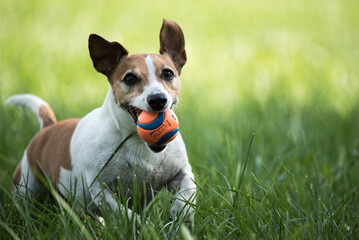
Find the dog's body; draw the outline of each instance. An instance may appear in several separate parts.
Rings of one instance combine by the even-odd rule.
[[[81,119],[73,119],[56,122],[56,118],[47,103],[35,96],[27,94],[12,96],[7,102],[14,105],[21,105],[29,107],[38,117],[42,129],[32,140],[26,149],[22,160],[15,171],[13,179],[15,191],[32,195],[38,193],[43,186],[38,179],[40,175],[46,175],[62,195],[67,198],[70,193],[76,195],[78,199],[88,203],[93,201],[96,207],[105,200],[113,211],[118,210],[118,205],[111,191],[107,186],[120,182],[125,195],[130,198],[136,180],[140,185],[145,183],[147,189],[141,193],[146,196],[145,201],[150,201],[151,195],[165,186],[172,192],[177,191],[176,199],[170,211],[170,215],[177,215],[187,203],[186,210],[193,211],[188,202],[194,203],[194,197],[196,189],[191,168],[188,162],[185,146],[180,134],[166,146],[148,146],[139,137],[137,133],[125,140],[130,135],[136,131],[136,121],[139,113],[143,110],[151,112],[163,111],[174,106],[177,102],[180,89],[179,73],[186,60],[183,34],[178,24],[164,19],[160,35],[161,54],[151,54],[129,55],[125,49],[117,42],[109,42],[96,35],[90,35],[89,42],[90,55],[96,70],[106,75],[111,86],[102,107],[94,110]],[[117,152],[114,150],[123,143]]]

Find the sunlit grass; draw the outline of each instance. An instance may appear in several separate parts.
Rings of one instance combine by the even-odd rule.
[[[353,239],[359,236],[358,178],[359,136],[356,126],[359,122],[358,94],[359,90],[359,16],[359,2],[350,0],[288,1],[175,1],[139,2],[131,1],[55,1],[47,2],[36,0],[23,2],[3,0],[0,9],[0,124],[0,238],[31,236],[36,239],[77,237],[86,238],[68,213],[59,211],[62,207],[51,202],[34,203],[32,207],[21,206],[9,193],[10,177],[21,157],[28,142],[38,130],[36,119],[28,111],[5,106],[3,101],[12,94],[28,92],[38,95],[50,103],[58,118],[80,117],[102,104],[108,88],[107,80],[93,69],[87,50],[87,38],[90,33],[97,33],[112,41],[120,41],[131,53],[158,52],[159,47],[158,36],[163,17],[177,21],[185,32],[188,61],[182,72],[182,96],[176,110],[199,190],[194,223],[185,225],[179,220],[173,223],[168,219],[171,195],[161,191],[151,209],[143,213],[155,223],[133,231],[131,222],[121,225],[123,215],[105,227],[82,210],[75,212],[93,237],[114,239],[119,238],[172,239],[189,237],[188,232],[197,239],[277,238],[302,239],[324,238]],[[245,173],[242,168],[253,132],[255,136]],[[238,190],[239,179],[243,182]]]

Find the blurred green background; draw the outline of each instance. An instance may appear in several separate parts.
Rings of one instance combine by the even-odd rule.
[[[88,34],[96,33],[111,41],[119,41],[130,53],[159,52],[159,32],[163,17],[178,22],[184,31],[188,60],[182,72],[182,91],[179,105],[176,110],[179,116],[181,132],[185,141],[198,184],[225,186],[224,175],[236,186],[252,133],[255,133],[243,189],[245,193],[255,192],[256,179],[263,182],[272,181],[288,191],[292,190],[294,198],[304,202],[309,201],[309,192],[298,196],[289,178],[294,176],[304,182],[309,181],[317,195],[314,201],[324,200],[329,208],[337,209],[343,201],[349,197],[354,210],[358,208],[359,135],[359,78],[359,1],[353,0],[282,1],[276,0],[232,1],[228,0],[218,1],[39,1],[1,0],[0,17],[0,134],[0,183],[5,186],[11,182],[9,176],[15,168],[29,140],[38,130],[38,125],[34,116],[25,111],[3,105],[5,99],[13,94],[29,92],[41,97],[51,105],[58,119],[82,116],[102,104],[108,88],[106,78],[94,70],[88,53],[87,44]],[[358,210],[348,214],[347,219],[358,216]],[[319,207],[314,203],[310,209]]]

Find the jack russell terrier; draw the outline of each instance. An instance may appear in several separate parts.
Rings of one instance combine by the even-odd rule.
[[[171,142],[164,146],[152,146],[147,144],[136,134],[128,138],[136,129],[137,117],[142,110],[149,112],[161,112],[173,107],[178,101],[181,86],[179,77],[182,68],[186,62],[185,44],[183,32],[177,23],[164,19],[160,33],[160,54],[148,54],[128,55],[128,51],[117,42],[110,42],[99,36],[92,33],[89,37],[89,53],[95,69],[107,77],[110,87],[102,106],[94,110],[81,119],[70,119],[57,122],[54,113],[46,102],[36,96],[28,94],[14,95],[7,100],[7,104],[25,106],[35,113],[41,125],[41,129],[30,142],[25,151],[22,159],[15,171],[13,177],[13,191],[31,196],[38,194],[45,187],[39,179],[46,176],[61,195],[67,197],[74,195],[81,201],[85,203],[94,203],[93,210],[98,209],[99,204],[106,202],[113,212],[125,210],[123,206],[117,202],[110,186],[120,181],[125,196],[130,199],[136,182],[140,184],[145,184],[145,190],[140,186],[141,202],[146,195],[146,202],[151,200],[152,194],[165,187],[176,195],[170,212],[170,216],[175,216],[184,211],[190,216],[193,211],[195,200],[196,186],[194,182],[194,176],[187,158],[185,145],[180,134]],[[120,146],[118,151],[113,150]],[[128,213],[133,214],[129,208]]]

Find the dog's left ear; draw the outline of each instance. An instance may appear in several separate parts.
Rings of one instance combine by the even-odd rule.
[[[185,44],[184,35],[179,25],[175,22],[163,18],[163,22],[160,33],[160,54],[168,54],[171,58],[175,65],[177,70],[180,74],[182,68],[186,62],[187,59],[185,49]]]
[[[89,53],[93,63],[94,68],[99,72],[109,77],[111,73],[115,70],[121,60],[124,56],[128,55],[128,51],[120,44],[117,42],[110,42],[99,36],[95,34],[91,34],[89,37],[88,48],[89,46]]]

